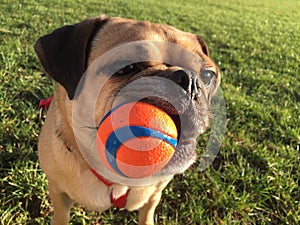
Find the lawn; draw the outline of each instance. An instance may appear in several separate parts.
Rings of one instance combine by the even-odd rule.
[[[113,16],[118,16],[169,24],[186,31],[202,35],[208,43],[212,57],[220,68],[222,75],[221,88],[225,97],[228,122],[226,131],[220,151],[215,160],[205,171],[200,172],[196,164],[185,173],[177,176],[164,191],[162,200],[156,211],[155,221],[160,224],[300,224],[300,148],[300,93],[300,2],[296,0],[267,0],[263,1],[249,0],[224,0],[220,1],[208,0],[147,1],[113,0],[100,1],[92,0],[39,0],[0,0],[0,176],[0,223],[4,225],[21,224],[49,224],[52,211],[52,207],[47,196],[47,180],[40,168],[37,158],[37,141],[41,126],[37,107],[39,100],[51,96],[54,89],[54,83],[43,71],[33,51],[33,45],[36,39],[63,25],[70,24],[104,13]],[[136,213],[113,209],[101,214],[84,210],[80,205],[73,205],[70,224],[136,224]],[[207,134],[199,140],[199,151],[205,148]]]

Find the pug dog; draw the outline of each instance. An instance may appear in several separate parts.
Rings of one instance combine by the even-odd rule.
[[[219,70],[210,57],[207,45],[202,37],[182,31],[167,25],[122,18],[114,18],[103,15],[95,18],[85,20],[76,24],[62,27],[38,39],[34,47],[37,55],[45,72],[56,81],[56,88],[53,100],[48,110],[46,119],[39,138],[38,146],[39,162],[49,181],[49,194],[53,204],[54,212],[51,225],[66,225],[69,220],[70,207],[74,201],[79,203],[92,210],[103,211],[114,206],[124,208],[130,211],[139,210],[138,220],[140,225],[145,224],[154,224],[154,212],[160,200],[163,190],[175,174],[181,173],[188,169],[196,160],[196,139],[209,126],[211,115],[210,105],[211,97],[215,92],[220,82]],[[74,111],[77,100],[81,95],[88,95],[97,88],[91,77],[92,72],[87,72],[91,66],[95,68],[95,62],[102,64],[98,66],[94,73],[101,73],[105,78],[100,79],[102,87],[96,97],[94,108],[96,112],[93,119],[97,124],[107,112],[111,110],[117,98],[132,101],[130,97],[144,95],[141,100],[152,104],[166,112],[175,122],[179,136],[174,155],[165,167],[151,178],[151,182],[144,182],[148,179],[135,179],[132,183],[102,174],[88,160],[91,149],[79,144],[74,127],[74,117],[79,121],[84,121],[89,115],[82,116]],[[167,95],[170,101],[158,96],[144,96],[145,88],[158,94],[160,90]],[[173,93],[172,89],[155,78],[160,78],[176,86],[178,90]],[[123,87],[138,80],[129,91],[121,92]],[[127,46],[127,50],[113,51],[121,46]],[[115,70],[109,70],[116,62],[120,62]],[[79,109],[85,109],[85,101],[81,101]],[[138,60],[132,60],[136,54],[140,56]],[[143,78],[148,79],[145,84]],[[148,80],[155,79],[154,83]]]

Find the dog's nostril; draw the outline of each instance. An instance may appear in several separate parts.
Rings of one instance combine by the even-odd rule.
[[[180,70],[176,70],[172,75],[171,80],[173,81],[182,87],[191,97],[191,99],[196,100],[200,95],[201,94],[200,89],[200,85],[197,75],[190,71]]]
[[[189,90],[190,82],[190,78],[188,74],[183,70],[178,70],[174,72],[171,79],[173,81],[182,87],[184,90],[189,91],[188,88]]]

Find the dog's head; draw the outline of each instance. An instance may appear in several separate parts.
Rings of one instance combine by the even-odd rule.
[[[107,61],[96,68],[97,73],[106,73],[105,84],[101,89],[96,105],[96,116],[95,120],[99,121],[117,102],[137,100],[147,102],[161,108],[169,114],[175,122],[179,133],[179,141],[174,156],[168,164],[159,174],[163,175],[180,173],[187,169],[196,159],[196,138],[208,127],[211,115],[210,108],[210,101],[220,82],[219,70],[215,64],[210,58],[208,48],[204,40],[199,36],[181,31],[169,26],[120,18],[111,18],[103,16],[97,18],[86,20],[78,24],[63,27],[46,36],[40,38],[35,45],[36,52],[46,72],[58,82],[60,88],[65,91],[65,101],[71,102],[84,90],[78,87],[84,74],[89,77],[87,69],[95,64],[101,58]],[[95,90],[95,86],[89,89]]]

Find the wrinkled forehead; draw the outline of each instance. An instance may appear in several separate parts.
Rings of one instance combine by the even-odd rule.
[[[89,60],[90,62],[95,60],[100,57],[105,59],[108,63],[112,63],[115,61],[129,61],[133,62],[150,61],[161,62],[186,68],[192,70],[197,70],[203,60],[203,53],[195,35],[181,31],[175,28],[169,26],[147,22],[141,22],[125,19],[115,19],[107,23],[96,35],[92,43],[91,52]]]

